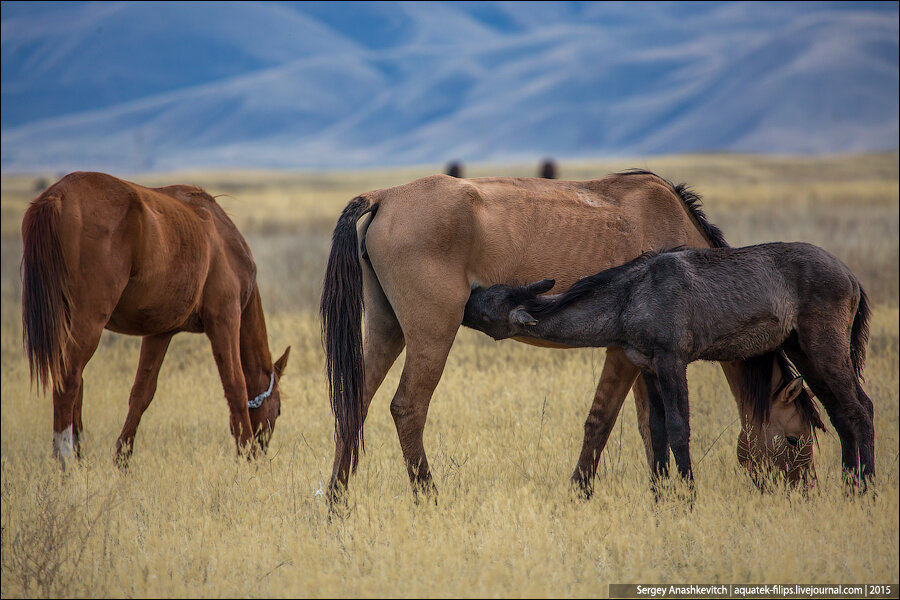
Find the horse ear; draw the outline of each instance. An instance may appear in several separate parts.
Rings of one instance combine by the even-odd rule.
[[[554,287],[555,283],[555,279],[546,279],[530,284],[526,286],[526,290],[531,293],[538,295],[550,291]]]
[[[793,402],[803,390],[803,378],[798,376],[789,382],[782,393],[782,401],[786,403]]]
[[[521,306],[518,306],[509,313],[509,322],[514,325],[535,325],[539,322]]]
[[[274,369],[277,374],[279,378],[281,378],[285,369],[291,348],[292,347],[288,346],[280,358],[276,361],[274,365]]]

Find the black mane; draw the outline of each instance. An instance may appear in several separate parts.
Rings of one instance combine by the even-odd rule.
[[[729,246],[720,228],[710,222],[702,209],[702,198],[687,185],[683,183],[677,185],[651,171],[638,169],[630,169],[616,174],[621,175],[650,175],[662,181],[670,187],[683,203],[713,247],[718,248],[725,248]]]
[[[573,284],[569,289],[552,300],[541,300],[526,292],[523,287],[515,291],[522,294],[519,302],[524,305],[527,311],[535,315],[549,315],[554,314],[594,291],[605,286],[610,282],[619,278],[635,268],[644,264],[653,257],[671,250],[660,252],[646,252],[625,264],[608,269],[596,274],[582,278]]]

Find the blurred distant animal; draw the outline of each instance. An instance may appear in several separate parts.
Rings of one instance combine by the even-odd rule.
[[[537,296],[553,288],[553,279],[521,287],[502,285],[474,289],[466,306],[462,323],[498,338],[529,337],[574,347],[618,347],[643,371],[650,399],[649,413],[655,476],[667,476],[670,445],[680,476],[693,480],[689,446],[690,433],[686,366],[695,360],[744,361],[784,347],[827,410],[841,440],[843,468],[864,486],[875,474],[873,404],[860,384],[868,337],[869,308],[866,294],[848,267],[824,249],[805,243],[772,243],[740,248],[702,248],[646,254],[628,263],[579,280],[565,292],[554,296]],[[808,460],[813,440],[787,437],[781,441],[789,461],[798,464]],[[787,385],[792,400],[804,391],[799,379]],[[758,419],[766,420],[769,404],[763,401],[756,408]],[[771,381],[764,381],[765,389],[770,389]]]
[[[335,454],[329,490],[332,500],[345,488],[363,445],[363,425],[373,396],[404,346],[407,352],[399,385],[390,405],[409,477],[415,489],[432,487],[431,475],[422,440],[430,400],[442,373],[473,285],[514,284],[551,276],[563,290],[585,275],[625,263],[647,251],[676,247],[727,247],[721,231],[709,222],[699,206],[699,197],[683,185],[675,186],[651,172],[633,171],[584,182],[505,177],[458,179],[436,174],[399,186],[365,193],[351,200],[336,221],[320,306],[332,409],[335,416]],[[749,459],[788,470],[775,448],[776,438],[812,436],[812,421],[797,402],[778,403],[778,392],[793,378],[771,352],[762,360],[721,362],[737,404]],[[585,425],[583,447],[571,480],[590,496],[599,459],[625,398],[632,384],[648,461],[652,464],[646,391],[636,367],[621,349],[610,348]],[[759,422],[753,407],[763,401],[771,407],[768,421]],[[757,386],[759,368],[769,370],[770,390]],[[556,347],[564,346],[522,337],[526,343]],[[365,338],[359,327],[365,319]]]
[[[41,193],[50,185],[50,181],[43,177],[39,177],[34,181],[33,188],[34,193]]]
[[[463,167],[461,163],[457,161],[453,161],[448,164],[445,172],[448,176],[459,178],[463,178]]]
[[[155,394],[159,370],[173,334],[184,331],[208,335],[230,409],[230,425],[238,450],[253,455],[266,449],[281,407],[279,381],[285,369],[290,347],[275,364],[271,359],[261,299],[256,280],[256,266],[246,241],[216,201],[201,188],[184,185],[148,188],[101,173],[78,172],[67,175],[34,200],[27,209],[21,226],[24,245],[22,307],[24,342],[33,378],[44,388],[52,382],[53,414],[53,451],[65,467],[72,457],[80,457],[83,450],[82,400],[83,391],[82,371],[97,347],[103,329],[143,337],[138,368],[129,399],[129,411],[116,445],[119,462],[126,465],[141,417]]]
[[[558,171],[557,166],[554,160],[550,159],[545,159],[540,166],[539,173],[539,177],[546,179],[558,179]]]

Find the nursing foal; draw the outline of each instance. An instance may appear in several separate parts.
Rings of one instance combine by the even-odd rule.
[[[503,285],[474,289],[466,306],[463,324],[500,339],[524,336],[577,347],[618,347],[643,372],[650,398],[650,419],[655,475],[665,475],[669,444],[681,476],[693,479],[689,449],[689,410],[686,365],[696,360],[741,361],[782,348],[824,406],[841,440],[843,467],[866,484],[875,474],[873,405],[860,384],[868,337],[869,309],[866,294],[851,271],[839,260],[819,247],[804,243],[772,243],[741,248],[685,249],[645,254],[625,264],[582,279],[560,295],[538,297],[552,288],[555,282],[548,279],[519,288]]]

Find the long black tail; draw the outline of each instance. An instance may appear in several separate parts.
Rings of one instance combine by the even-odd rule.
[[[363,415],[364,369],[361,325],[363,306],[362,267],[359,260],[357,225],[358,219],[378,206],[368,198],[360,195],[351,201],[341,213],[333,233],[331,249],[326,270],[320,306],[323,342],[326,355],[326,367],[331,405],[335,420],[335,435],[349,454],[352,470],[356,470],[360,447],[364,448],[362,424]]]
[[[869,332],[870,309],[868,297],[862,286],[859,286],[860,294],[860,299],[856,314],[851,329],[851,345],[850,352],[852,363],[858,379],[862,379],[862,373],[865,365]]]

